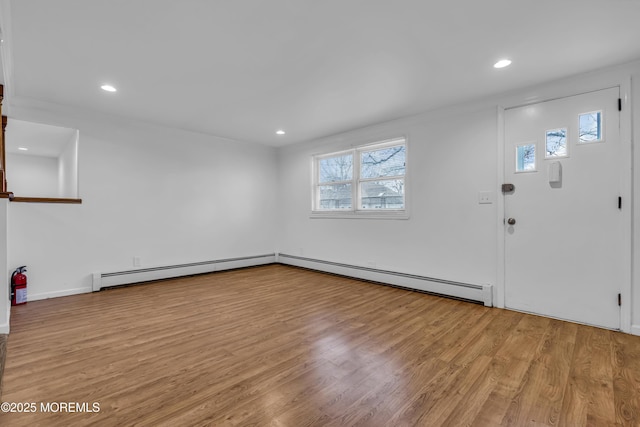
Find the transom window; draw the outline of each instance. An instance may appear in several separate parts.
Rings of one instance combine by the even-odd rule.
[[[398,138],[391,140],[362,146],[349,150],[313,156],[314,174],[314,193],[312,209],[314,213],[328,213],[361,214],[378,213],[383,215],[403,214],[406,210],[406,200],[405,196],[407,155],[405,138]]]

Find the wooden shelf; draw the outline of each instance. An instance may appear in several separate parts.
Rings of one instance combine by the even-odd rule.
[[[48,203],[71,204],[81,204],[83,199],[65,198],[55,198],[33,197],[16,197],[18,196],[9,199],[13,202],[40,203]]]

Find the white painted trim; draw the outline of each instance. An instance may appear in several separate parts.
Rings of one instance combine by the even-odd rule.
[[[101,273],[99,272],[94,272],[92,276],[92,291],[99,291],[102,287]]]
[[[316,259],[307,258],[284,254],[278,254],[279,263],[289,265],[365,280],[447,296],[480,302],[489,307],[493,306],[493,286],[488,284],[480,285],[468,284],[391,271],[374,269]]]
[[[88,287],[79,288],[67,289],[52,292],[48,292],[33,294],[29,294],[28,289],[27,290],[27,300],[28,302],[46,299],[60,297],[92,292],[92,289]]]
[[[312,211],[309,216],[310,219],[377,219],[400,220],[407,220],[411,218],[407,211],[383,211],[379,212],[375,211],[369,212],[360,210],[356,212],[352,211],[348,211],[344,212],[340,211],[329,211],[325,212],[321,211]],[[407,201],[406,192],[405,194],[405,206]]]
[[[624,268],[620,292],[622,297],[620,327],[622,332],[631,333],[632,312],[633,250],[633,195],[632,191],[633,179],[633,153],[632,130],[631,76],[627,75],[620,83],[620,96],[622,100],[622,110],[620,114],[620,136],[622,153],[621,154],[621,184],[622,210],[624,230],[623,235],[623,258]]]
[[[628,201],[631,206],[632,224],[633,233],[631,254],[632,264],[631,268],[632,272],[631,291],[629,303],[630,307],[632,323],[638,321],[638,316],[640,309],[637,304],[638,300],[637,292],[640,285],[640,246],[640,223],[638,213],[640,213],[640,200],[635,197],[640,190],[640,175],[637,168],[640,164],[640,146],[634,145],[640,142],[640,126],[636,127],[640,122],[640,112],[638,109],[637,100],[631,99],[623,99],[623,109],[627,106],[629,106],[630,113],[636,113],[631,123],[633,160],[634,170],[632,170],[632,194],[635,199]],[[636,70],[631,76],[630,82],[631,86],[631,93],[640,93],[637,78],[640,77],[640,71]],[[635,335],[640,335],[640,330],[633,328],[640,328],[640,325],[631,325],[631,332]]]
[[[497,108],[497,170],[498,194],[496,207],[497,235],[496,281],[496,285],[494,291],[494,299],[496,307],[501,308],[505,308],[505,229],[504,225],[505,213],[505,196],[501,188],[502,184],[505,183],[505,147],[504,120],[505,110],[500,104]]]
[[[492,307],[493,305],[493,286],[491,285],[482,285],[482,292],[483,304],[488,307]]]
[[[640,325],[631,325],[630,332],[633,335],[640,336]]]
[[[275,263],[276,257],[275,253],[266,255],[252,256],[237,258],[224,259],[193,263],[169,266],[162,266],[133,270],[109,273],[105,273],[93,272],[93,281],[91,290],[96,291],[102,288],[107,287],[151,281],[212,272],[270,264]]]

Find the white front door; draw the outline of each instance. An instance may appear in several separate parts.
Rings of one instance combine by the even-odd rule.
[[[623,247],[625,229],[621,207],[621,192],[621,167],[620,114],[618,110],[619,87],[505,110],[505,182],[515,185],[513,191],[505,193],[505,304],[507,308],[614,329],[620,329],[620,309],[617,298],[622,286],[624,264]]]

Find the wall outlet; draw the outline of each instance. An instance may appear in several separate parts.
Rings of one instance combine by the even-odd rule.
[[[495,193],[491,191],[481,191],[479,192],[478,193],[478,203],[481,204],[490,204],[494,203],[495,199]]]
[[[138,256],[134,256],[133,259],[133,266],[136,267],[141,267],[141,258]]]

